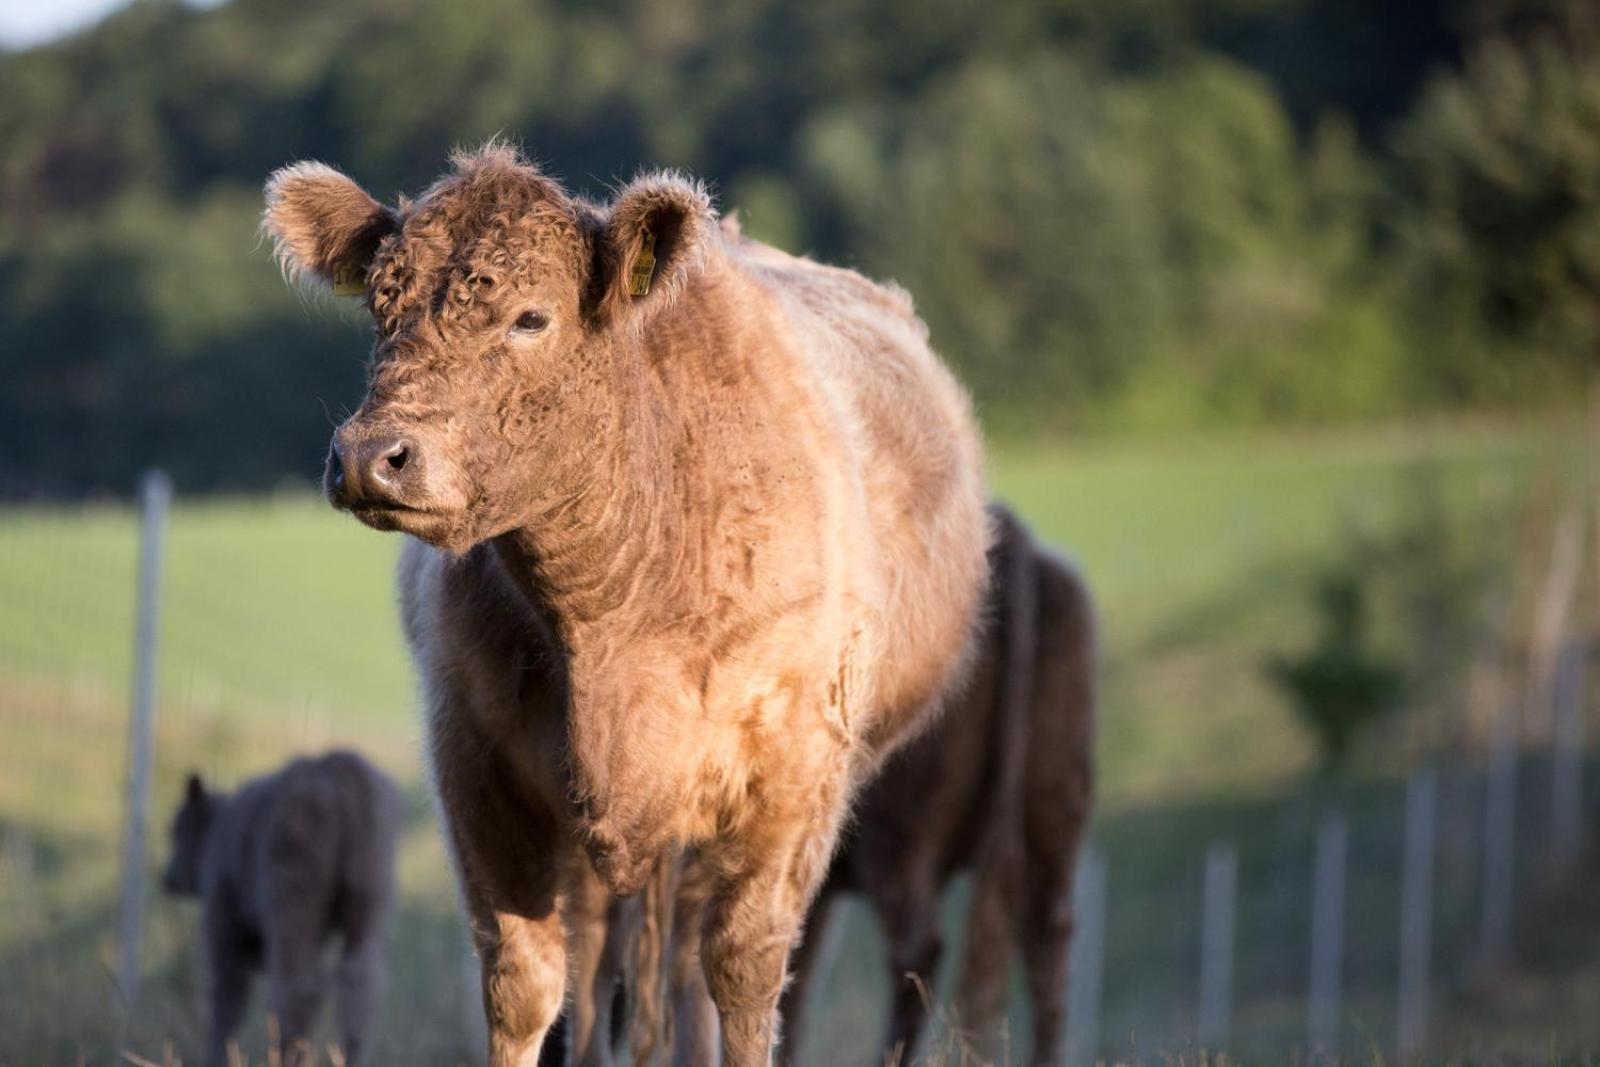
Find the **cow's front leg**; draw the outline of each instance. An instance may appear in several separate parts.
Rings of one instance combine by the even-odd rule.
[[[481,963],[483,1002],[488,1025],[489,1063],[492,1067],[536,1067],[546,1035],[560,1013],[565,990],[566,955],[561,921],[553,907],[542,915],[527,915],[516,909],[490,907],[480,912],[475,909],[473,932]]]
[[[698,855],[692,854],[685,859],[683,874],[677,885],[673,906],[670,969],[672,1055],[671,1062],[676,1065],[715,1063],[719,1039],[717,1012],[707,987],[701,947],[709,903],[716,886],[708,868]]]
[[[769,868],[758,871],[728,889],[710,916],[702,953],[707,985],[720,1017],[724,1067],[763,1067],[771,1062],[771,1051],[776,1035],[776,1008],[783,986],[788,953],[801,925],[793,903],[803,895],[784,886],[785,874]]]
[[[568,1020],[569,1063],[577,1067],[607,1067],[613,1062],[614,1000],[627,962],[626,953],[637,933],[638,901],[615,899],[586,861],[575,861],[567,911],[573,988]]]
[[[724,1067],[766,1067],[776,1039],[777,1007],[783,989],[788,954],[801,929],[809,903],[828,865],[840,812],[831,810],[809,825],[777,816],[775,823],[789,822],[798,829],[790,838],[761,848],[757,843],[739,841],[733,848],[748,861],[725,878],[707,916],[702,953],[706,982],[720,1018]]]
[[[211,1009],[206,1067],[225,1067],[230,1061],[230,1044],[246,1014],[252,977],[252,962],[248,950],[236,938],[231,930],[209,930],[210,992]]]
[[[500,754],[458,717],[451,728],[439,729],[444,713],[435,719],[434,744],[436,782],[481,965],[482,995],[488,1030],[488,1061],[491,1067],[535,1067],[547,1035],[560,1014],[566,987],[567,953],[562,917],[565,906],[564,884],[582,853],[553,812],[522,788]]]

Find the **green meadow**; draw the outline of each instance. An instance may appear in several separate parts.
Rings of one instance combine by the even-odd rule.
[[[1101,839],[1119,877],[1171,882],[1199,860],[1210,834],[1239,831],[1246,880],[1283,838],[1287,831],[1279,798],[1299,794],[1315,753],[1261,667],[1267,657],[1301,649],[1316,632],[1310,583],[1359,536],[1379,537],[1405,520],[1420,494],[1437,500],[1447,522],[1509,574],[1526,514],[1567,491],[1579,449],[1576,423],[1484,423],[1206,440],[996,450],[992,487],[1083,568],[1100,602],[1104,672],[1099,741]],[[368,531],[303,491],[266,497],[180,501],[171,512],[162,585],[154,865],[164,853],[165,819],[186,770],[197,766],[225,784],[273,766],[289,754],[347,742],[366,750],[410,785],[414,811],[403,860],[404,901],[379,1063],[469,1060],[471,987],[449,874],[422,785],[411,673],[400,640],[390,578],[399,539]],[[120,1032],[110,987],[115,871],[133,629],[137,518],[125,504],[0,511],[0,1063],[102,1062],[118,1043],[158,1062],[167,1051],[193,1058],[203,1015],[192,906],[152,897],[146,956],[148,979],[130,1028]],[[875,992],[870,928],[858,911],[828,994],[830,1049],[866,1048],[878,1026]],[[1135,983],[1107,975],[1107,1020],[1134,1019],[1153,991],[1179,1005],[1188,974]],[[1166,935],[1161,919],[1113,917],[1111,951],[1157,952]],[[1373,775],[1364,795],[1375,805],[1396,803],[1395,760],[1382,743],[1360,756]],[[1281,1022],[1271,1006],[1243,1001],[1239,1029],[1257,1012]],[[264,1048],[259,1022],[245,1043]]]

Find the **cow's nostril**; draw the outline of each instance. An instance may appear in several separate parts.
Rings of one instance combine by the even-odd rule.
[[[324,476],[325,484],[331,492],[338,493],[342,491],[346,480],[344,456],[336,440],[331,445]]]
[[[374,443],[367,454],[365,477],[372,486],[385,486],[384,493],[391,495],[398,491],[403,481],[412,476],[411,471],[416,465],[417,456],[415,444],[411,439],[402,437]]]

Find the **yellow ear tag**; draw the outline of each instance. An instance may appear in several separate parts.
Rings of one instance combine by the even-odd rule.
[[[358,265],[344,264],[335,268],[332,279],[332,290],[335,296],[363,296],[365,292],[365,271]]]
[[[643,297],[649,293],[657,260],[654,255],[655,237],[651,231],[646,230],[643,235],[641,250],[632,267],[630,279],[630,294],[635,297]]]

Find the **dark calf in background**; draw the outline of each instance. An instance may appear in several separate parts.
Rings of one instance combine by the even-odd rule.
[[[270,984],[269,1009],[277,1019],[284,1064],[297,1064],[311,1060],[308,1042],[326,982],[322,958],[325,946],[336,934],[341,941],[337,977],[341,1039],[346,1064],[358,1063],[383,987],[384,942],[394,895],[394,858],[402,811],[398,791],[382,773],[354,753],[337,751],[318,758],[297,759],[274,774],[249,781],[232,795],[211,792],[192,774],[172,829],[174,853],[163,879],[169,893],[201,897],[203,931],[210,971],[210,1017],[206,1064],[225,1065],[228,1043],[242,1021],[254,972],[265,970]]]
[[[959,1025],[987,1040],[1003,1005],[1013,944],[1022,949],[1034,1019],[1032,1064],[1063,1063],[1068,950],[1072,931],[1072,889],[1079,845],[1089,818],[1092,788],[1096,642],[1091,598],[1079,573],[1038,544],[1014,515],[994,504],[998,535],[990,553],[988,620],[973,677],[929,731],[894,754],[863,793],[792,961],[795,976],[783,999],[785,1062],[797,1062],[805,1026],[806,984],[821,967],[830,911],[843,892],[866,895],[887,936],[895,995],[888,1044],[909,1061],[927,1019],[922,996],[911,976],[931,990],[941,950],[937,911],[939,894],[958,872],[972,871],[973,897],[957,1004]]]

